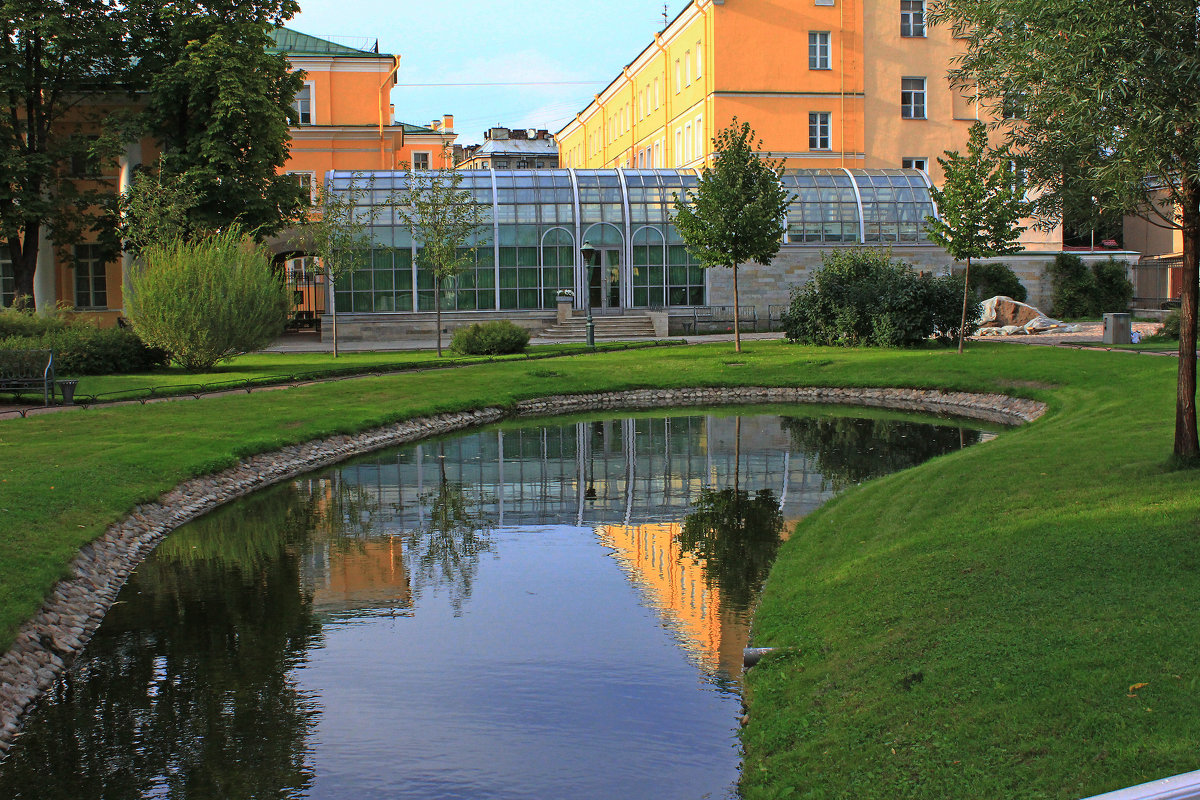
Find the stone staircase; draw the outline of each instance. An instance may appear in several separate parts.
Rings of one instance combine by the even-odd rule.
[[[645,338],[654,339],[655,335],[653,323],[649,317],[642,315],[625,315],[621,316],[594,316],[595,329],[594,336],[597,341],[603,340],[607,341]],[[586,317],[578,316],[569,319],[563,323],[552,325],[535,334],[536,338],[544,340],[581,342],[586,341]]]

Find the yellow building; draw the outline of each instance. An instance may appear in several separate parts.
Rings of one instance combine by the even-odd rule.
[[[735,117],[752,125],[766,150],[792,168],[922,168],[938,179],[935,155],[965,143],[968,126],[977,119],[977,103],[952,88],[945,74],[959,46],[948,31],[925,24],[926,0],[899,0],[865,3],[860,0],[728,0],[694,0],[584,109],[557,134],[564,165],[576,167],[670,168],[699,166],[711,158],[711,139]]]

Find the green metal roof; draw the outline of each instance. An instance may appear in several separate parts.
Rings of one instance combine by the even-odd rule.
[[[339,56],[362,57],[387,57],[389,54],[382,54],[371,51],[352,48],[283,27],[277,27],[268,32],[274,42],[274,46],[268,48],[268,52],[299,56]]]
[[[426,126],[422,126],[400,121],[397,122],[403,127],[403,132],[406,134],[437,134],[440,132]]]

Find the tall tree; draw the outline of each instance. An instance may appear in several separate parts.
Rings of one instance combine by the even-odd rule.
[[[448,169],[409,172],[407,188],[397,200],[397,215],[412,227],[414,242],[419,246],[418,267],[425,266],[432,272],[435,298],[437,354],[442,355],[441,303],[444,286],[468,269],[474,262],[475,247],[472,242],[485,223],[483,209],[474,202],[470,191],[460,188],[463,176],[456,166]]]
[[[1015,169],[1005,147],[990,152],[986,125],[977,121],[970,130],[966,156],[956,151],[946,151],[946,157],[937,159],[944,172],[943,188],[932,188],[931,193],[938,210],[938,217],[927,217],[929,239],[945,248],[956,261],[965,261],[962,315],[958,339],[958,352],[962,354],[965,335],[972,260],[1016,253],[1024,249],[1018,240],[1025,228],[1019,221],[1032,212],[1031,204],[1025,201],[1025,186],[1020,171]]]
[[[790,196],[781,183],[782,163],[761,155],[761,141],[756,142],[750,125],[735,119],[714,138],[714,163],[712,167],[705,166],[696,190],[675,198],[675,224],[689,251],[703,267],[727,267],[733,270],[735,351],[740,352],[740,332],[738,266],[749,260],[767,266],[780,249],[783,231],[782,223]]]
[[[101,109],[92,102],[97,95],[112,89],[126,65],[123,35],[126,25],[122,5],[106,0],[5,0],[0,3],[0,161],[0,248],[6,249],[11,260],[15,287],[15,301],[24,305],[32,299],[40,236],[48,227],[62,244],[85,229],[100,225],[103,216],[91,193],[81,191],[75,177],[94,177],[80,167],[103,155],[106,140],[93,138]]]
[[[1100,207],[1108,211],[1140,215],[1157,225],[1182,231],[1183,246],[1181,310],[1174,455],[1189,462],[1200,458],[1196,413],[1198,254],[1200,250],[1200,95],[1195,90],[1200,80],[1200,16],[1194,0],[939,0],[930,18],[936,23],[951,25],[966,40],[967,50],[950,76],[959,85],[976,87],[997,118],[1004,118],[1005,99],[1019,97],[1020,111],[1003,125],[1008,144],[1022,157],[1030,183],[1038,189],[1037,216],[1047,225],[1068,213]]]

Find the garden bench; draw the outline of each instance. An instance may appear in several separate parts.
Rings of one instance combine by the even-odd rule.
[[[45,405],[49,406],[55,395],[54,359],[52,350],[0,350],[0,391],[18,393],[41,388]]]
[[[685,332],[689,334],[697,334],[705,331],[710,332],[732,330],[734,318],[733,306],[701,306],[693,307],[692,319],[683,321]],[[757,331],[757,311],[756,306],[739,306],[740,325],[742,332]]]

